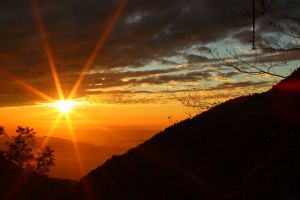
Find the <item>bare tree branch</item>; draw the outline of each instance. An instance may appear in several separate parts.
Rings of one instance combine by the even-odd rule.
[[[244,59],[243,60],[242,55],[238,54],[235,50],[231,50],[227,49],[228,56],[223,56],[223,57],[215,50],[210,50],[210,53],[214,60],[220,65],[226,66],[234,69],[238,71],[239,72],[254,75],[268,74],[269,75],[278,77],[283,78],[285,78],[285,76],[278,74],[274,73],[272,70],[273,68],[281,66],[286,65],[286,62],[263,62],[263,60],[258,53],[251,55],[256,59]]]

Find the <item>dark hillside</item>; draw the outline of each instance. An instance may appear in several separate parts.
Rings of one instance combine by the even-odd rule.
[[[83,199],[135,199],[139,200],[150,199],[226,199],[234,200],[243,199],[255,200],[280,199],[292,200],[300,199],[300,108],[300,70],[296,70],[288,79],[282,81],[267,92],[233,99],[215,107],[191,119],[185,120],[163,131],[141,145],[120,156],[113,157],[82,179],[76,198]]]

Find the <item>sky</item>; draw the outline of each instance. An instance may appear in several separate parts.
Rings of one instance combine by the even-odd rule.
[[[124,146],[133,147],[170,125],[204,110],[213,105],[238,96],[265,91],[281,79],[277,77],[265,75],[255,76],[241,73],[231,68],[219,64],[216,55],[229,61],[233,59],[233,53],[249,62],[255,62],[259,65],[287,62],[286,65],[275,67],[272,72],[286,77],[299,63],[299,56],[294,51],[282,52],[275,52],[262,49],[251,51],[252,30],[251,25],[251,2],[246,0],[151,0],[22,0],[18,1],[0,0],[0,122],[12,135],[17,125],[33,127],[39,134],[65,138],[78,140],[104,146]],[[268,12],[262,15],[261,10],[262,1],[257,0],[257,40],[265,38],[278,38],[282,45],[292,41],[296,46],[300,40],[279,34],[276,24],[282,25],[288,22],[272,15],[276,13],[299,13],[300,5],[299,0],[266,0]],[[67,117],[54,107],[52,103],[63,98],[77,101],[72,110]],[[197,99],[197,103],[201,104],[202,108],[188,108],[181,104],[192,98]]]

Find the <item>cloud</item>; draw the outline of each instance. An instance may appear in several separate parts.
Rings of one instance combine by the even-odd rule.
[[[161,84],[165,84],[171,82],[171,81],[176,82],[185,82],[198,81],[210,78],[210,71],[196,71],[185,73],[181,71],[185,68],[181,68],[177,69],[175,68],[172,69],[160,70],[142,71],[124,72],[99,73],[88,75],[87,78],[90,84],[88,89],[103,88],[116,87],[130,85],[151,84],[149,85]],[[177,74],[172,74],[172,72],[177,72]]]
[[[209,60],[207,57],[198,55],[190,54],[186,56],[186,57],[188,61],[188,63],[192,64],[195,63],[199,63],[208,62]]]
[[[228,82],[222,83],[213,88],[208,89],[211,90],[222,90],[226,89],[241,88],[246,88],[250,86],[260,87],[263,86],[270,86],[271,83],[268,81],[256,81],[258,82],[250,81],[244,81],[242,82]]]
[[[249,31],[240,32],[236,34],[231,34],[237,30],[234,24],[227,23],[229,19],[238,18],[232,14],[240,10],[237,0],[230,0],[226,1],[218,0],[128,0],[126,7],[114,27],[113,31],[93,63],[91,71],[107,70],[107,73],[88,73],[81,87],[81,95],[85,95],[87,90],[97,87],[101,88],[143,84],[165,84],[173,81],[184,82],[205,80],[211,78],[211,74],[198,71],[203,63],[211,61],[206,55],[208,49],[205,45],[232,37],[246,45]],[[97,41],[107,26],[108,22],[121,0],[66,0],[56,1],[38,0],[53,56],[61,79],[63,88],[67,91],[71,89],[82,67],[93,50]],[[33,95],[28,95],[26,90],[19,86],[12,80],[8,79],[7,74],[21,78],[42,91],[55,97],[55,89],[41,40],[41,36],[38,32],[29,1],[21,1],[1,0],[0,5],[0,37],[0,76],[6,83],[7,87],[0,87],[1,102],[2,106],[15,99],[23,99],[25,103],[41,100]],[[157,68],[163,67],[165,69],[155,71],[150,67],[142,72],[121,72],[114,73],[112,69],[138,68],[142,67],[154,61],[159,61]],[[289,0],[290,4],[285,4],[283,0],[269,0],[273,10],[284,7],[288,10],[292,8],[296,11],[300,6],[297,0]],[[198,44],[197,52],[184,53],[183,57],[187,58],[187,63],[175,59],[171,60],[166,58],[182,55],[181,51],[189,48]],[[195,73],[195,69],[183,71],[171,67],[184,64],[200,65]],[[249,17],[244,17],[243,20],[249,21]],[[250,1],[243,0],[247,5]],[[17,100],[16,105],[21,102]]]

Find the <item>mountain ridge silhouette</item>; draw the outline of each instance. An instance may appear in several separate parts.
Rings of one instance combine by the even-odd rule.
[[[300,88],[298,84],[300,80],[300,68],[267,92],[235,98],[216,106],[190,119],[184,120],[164,130],[142,144],[122,155],[113,157],[81,179],[74,199],[81,199],[208,199],[288,199],[299,199],[300,195],[297,189],[300,185],[300,109],[299,105],[300,99]],[[84,190],[88,187],[89,191]]]

